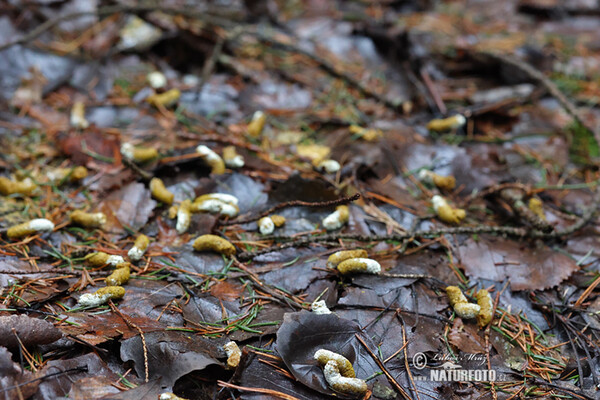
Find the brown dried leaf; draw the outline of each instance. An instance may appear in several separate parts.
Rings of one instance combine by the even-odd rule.
[[[499,282],[508,279],[513,290],[540,290],[556,286],[578,268],[574,260],[545,246],[534,248],[527,243],[498,238],[488,238],[482,237],[477,241],[470,238],[459,249],[461,260],[466,272],[470,277],[487,279]]]
[[[143,184],[134,182],[111,194],[100,204],[99,209],[107,215],[107,222],[103,228],[109,231],[120,231],[122,226],[126,226],[134,230],[137,230],[144,226],[148,220],[152,211],[156,205],[156,201],[152,200],[150,192]]]
[[[144,334],[147,348],[148,362],[148,379],[161,379],[161,384],[171,387],[177,379],[193,371],[202,370],[211,365],[223,365],[216,358],[225,358],[224,350],[217,342],[200,337],[193,337],[184,332],[166,331],[162,332],[153,332]],[[127,361],[132,360],[135,364],[135,369],[138,376],[143,378],[145,374],[144,351],[141,338],[138,336],[125,340],[122,344],[120,352],[122,360]]]
[[[17,364],[12,361],[10,352],[4,347],[0,347],[0,399],[6,400],[22,398],[28,398],[36,392],[40,381],[36,381],[23,385],[23,383],[31,380],[36,376],[29,371],[24,370]],[[18,390],[14,387],[18,386]]]
[[[448,338],[449,342],[463,352],[474,354],[485,354],[485,340],[479,336],[477,327],[474,325],[465,325],[460,318],[456,318],[452,328],[448,334]]]
[[[20,346],[16,336],[25,346],[47,344],[56,341],[62,337],[61,331],[55,328],[53,324],[43,320],[22,315],[13,315],[9,316],[0,316],[0,343],[9,348],[14,348]]]

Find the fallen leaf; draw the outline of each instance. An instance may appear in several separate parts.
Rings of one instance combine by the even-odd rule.
[[[0,398],[7,400],[23,398],[28,398],[36,392],[40,381],[35,381],[28,383],[26,383],[36,376],[29,371],[24,370],[17,364],[12,361],[11,354],[5,347],[0,347]]]
[[[147,348],[148,362],[148,379],[160,379],[162,384],[170,389],[177,379],[193,371],[202,370],[212,365],[224,365],[216,358],[226,358],[224,351],[217,341],[210,340],[187,333],[174,331],[166,331],[162,332],[153,332],[144,334]],[[138,335],[122,342],[120,353],[122,361],[133,361],[137,375],[145,379],[144,352],[141,337]]]
[[[99,209],[107,215],[107,223],[102,227],[108,231],[117,230],[121,230],[122,225],[134,230],[138,230],[145,225],[157,203],[151,197],[150,191],[141,183],[134,182],[110,194],[100,205]]]
[[[321,393],[343,397],[331,389],[325,380],[322,368],[313,357],[317,350],[322,349],[333,351],[346,357],[353,365],[357,378],[364,379],[379,371],[379,367],[356,338],[355,333],[362,334],[362,330],[359,325],[352,321],[341,318],[334,314],[319,315],[305,311],[295,313],[288,313],[284,315],[284,321],[277,333],[277,351],[294,377],[307,386]],[[376,351],[376,346],[365,336],[366,341],[370,346],[372,351]]]
[[[10,316],[0,316],[0,343],[9,348],[15,348],[19,346],[19,339],[24,346],[48,344],[54,342],[62,337],[61,331],[55,328],[53,324],[44,320],[29,317],[25,315],[12,315]]]
[[[557,285],[579,268],[574,260],[543,245],[537,248],[523,243],[501,238],[492,238],[480,237],[478,241],[469,238],[459,249],[462,265],[469,276],[475,278],[482,278],[499,282],[509,279],[512,290],[540,290],[549,288]]]

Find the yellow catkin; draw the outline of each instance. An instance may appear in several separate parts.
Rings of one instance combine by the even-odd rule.
[[[81,166],[76,166],[72,171],[69,177],[70,182],[77,182],[87,177],[88,173],[88,171],[85,167]]]
[[[200,145],[196,148],[196,152],[200,154],[205,163],[211,167],[211,173],[216,175],[220,175],[225,173],[225,164],[222,158],[215,152],[211,149],[204,145]]]
[[[321,349],[316,351],[314,355],[314,359],[318,362],[321,367],[324,367],[328,362],[333,361],[337,364],[339,372],[342,376],[347,377],[353,378],[356,376],[351,362],[345,357],[340,354],[327,350]]]
[[[87,255],[84,259],[86,264],[92,267],[101,267],[105,265],[105,264],[109,264],[115,266],[126,261],[121,256],[117,255],[110,255],[106,253],[102,252],[96,252]]]
[[[322,160],[327,158],[331,152],[331,148],[327,146],[315,144],[310,144],[306,145],[296,145],[296,152],[299,157],[306,158],[317,164]]]
[[[244,160],[242,156],[237,153],[235,146],[228,146],[223,149],[222,157],[227,167],[232,168],[240,168],[244,166]]]
[[[330,255],[328,259],[327,264],[329,268],[333,268],[342,262],[349,259],[358,258],[366,258],[368,255],[367,251],[363,249],[356,249],[354,250],[344,250],[336,252]]]
[[[450,304],[453,308],[456,314],[461,318],[465,319],[469,319],[476,318],[480,310],[480,306],[476,304],[470,303],[468,301],[462,292],[459,287],[453,286],[448,286],[446,289]]]
[[[68,182],[75,183],[85,178],[88,174],[88,170],[83,166],[79,166],[74,168],[58,168],[47,173],[49,180],[57,184],[61,184],[68,179]]]
[[[125,294],[125,290],[123,287],[119,286],[107,286],[97,290],[94,294],[100,296],[102,296],[109,295],[109,299],[116,300],[121,299],[123,298]]]
[[[450,304],[453,308],[456,304],[460,303],[464,303],[468,302],[468,301],[458,286],[449,286],[447,287],[446,288],[446,292],[449,299]]]
[[[241,351],[238,346],[234,341],[229,341],[231,342],[226,343],[223,347],[228,357],[227,361],[227,365],[228,369],[236,368],[239,364],[241,357]]]
[[[120,150],[122,155],[127,159],[137,163],[144,163],[156,159],[159,155],[158,151],[154,148],[148,147],[135,147],[130,143],[123,143]]]
[[[26,236],[43,232],[48,232],[54,230],[54,224],[50,220],[44,219],[34,219],[21,224],[16,225],[9,228],[6,233],[9,239],[17,239]]]
[[[264,128],[266,121],[267,117],[265,113],[261,111],[256,111],[253,115],[251,122],[248,124],[247,129],[248,134],[253,137],[258,137],[262,132]]]
[[[270,217],[276,227],[280,227],[284,225],[286,221],[285,217],[278,215],[271,215]]]
[[[155,177],[151,179],[149,187],[153,198],[165,204],[170,205],[174,202],[174,194],[167,190],[162,180]]]
[[[462,209],[453,208],[448,204],[444,198],[438,195],[434,195],[432,199],[433,207],[436,213],[441,220],[447,223],[456,224],[460,223],[466,216],[466,212]]]
[[[193,248],[197,251],[212,251],[229,256],[234,255],[236,251],[235,247],[230,242],[223,238],[215,235],[206,234],[199,237],[195,240],[193,244]]]
[[[338,365],[333,361],[329,361],[324,368],[324,375],[328,384],[334,391],[355,397],[366,395],[368,389],[366,382],[361,379],[344,377],[340,374]]]
[[[380,264],[376,261],[371,259],[365,258],[352,258],[341,262],[337,265],[337,269],[341,274],[346,275],[361,273],[379,274],[381,272],[381,268]]]
[[[150,96],[145,101],[157,108],[161,106],[164,107],[168,107],[176,104],[180,97],[181,93],[179,89],[172,89],[162,93],[158,94],[154,94]]]
[[[444,176],[437,174],[433,172],[430,172],[430,176],[433,184],[439,188],[443,190],[445,190],[450,191],[454,189],[456,185],[456,182],[455,177],[451,176]]]
[[[377,129],[369,129],[361,127],[357,125],[351,125],[349,128],[350,133],[360,136],[364,140],[369,142],[374,141],[383,136],[382,131]]]
[[[459,128],[465,125],[466,121],[465,117],[459,114],[443,119],[435,119],[431,121],[427,124],[427,129],[431,131],[438,132],[443,132]]]
[[[98,228],[106,223],[106,215],[102,213],[88,213],[78,210],[71,212],[69,217],[71,222],[77,225],[88,228]]]
[[[100,267],[106,264],[110,255],[106,253],[102,252],[96,252],[86,255],[84,258],[86,264],[92,267]]]
[[[144,234],[140,234],[136,239],[132,248],[128,251],[128,255],[131,260],[137,261],[141,259],[143,255],[146,251],[150,243],[150,239]]]
[[[540,199],[533,197],[529,200],[528,204],[528,208],[536,215],[541,219],[545,221],[546,217],[543,208],[543,203]]]
[[[105,280],[107,286],[121,286],[125,284],[129,281],[130,277],[130,263],[126,262],[117,264],[116,268]]]
[[[477,303],[480,308],[479,314],[477,315],[477,319],[478,325],[482,328],[486,326],[492,321],[493,317],[493,303],[490,295],[488,291],[484,289],[480,289],[477,294]]]
[[[141,163],[148,162],[157,158],[158,158],[159,154],[155,148],[143,147],[137,147],[133,149],[131,159],[136,162]]]
[[[35,191],[37,187],[30,178],[25,179],[21,181],[13,181],[5,177],[0,177],[0,194],[6,196],[14,194],[19,194],[27,196],[31,195]]]
[[[85,104],[81,101],[76,101],[73,105],[71,110],[70,121],[71,126],[78,129],[84,129],[89,126],[89,122],[85,118]]]

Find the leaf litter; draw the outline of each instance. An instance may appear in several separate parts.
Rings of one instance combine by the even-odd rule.
[[[368,388],[364,398],[596,398],[599,381],[597,211],[600,201],[598,164],[598,49],[594,40],[598,16],[587,2],[514,1],[448,2],[239,2],[228,7],[201,1],[183,10],[177,2],[133,5],[67,1],[57,5],[35,2],[22,9],[19,2],[5,5],[0,46],[1,177],[29,189],[1,196],[0,218],[0,398],[155,398],[169,391],[183,398],[254,398],[313,399],[349,396],[333,390],[313,355],[318,349],[331,350],[346,357]],[[475,305],[481,288],[491,292],[493,319],[484,326],[455,314],[446,295],[446,286],[458,286],[467,303]],[[343,249],[361,249],[382,268],[378,274],[342,274],[326,265],[329,255]],[[182,204],[211,193],[233,195],[240,215],[194,212],[179,222]],[[122,267],[130,272],[130,280],[122,283],[123,298],[81,306],[80,297],[105,289],[105,278]],[[496,380],[433,379],[437,372],[455,369],[496,371]],[[85,257],[96,252],[123,258],[127,265],[90,265]],[[75,211],[104,214],[94,226],[74,225],[68,217]],[[217,235],[228,242],[224,255],[213,251],[223,246],[192,246],[201,235]],[[79,165],[88,169],[83,180],[50,179],[50,171],[72,171]],[[224,345],[233,339],[242,351],[239,365],[230,370]],[[14,236],[8,228],[43,219],[54,224]],[[140,233],[151,239],[139,261],[127,256]],[[285,217],[284,225],[261,233],[258,221],[273,214]],[[155,196],[150,181],[160,177],[169,196]],[[152,152],[152,157],[128,157],[127,145]],[[239,160],[224,167],[219,160],[233,149]],[[332,313],[320,315],[310,310],[321,299]],[[347,208],[347,216],[332,225],[328,216]]]

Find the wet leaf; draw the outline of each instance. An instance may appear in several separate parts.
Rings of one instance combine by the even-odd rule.
[[[52,323],[43,320],[22,315],[13,315],[9,316],[0,316],[0,343],[9,348],[17,348],[19,345],[19,341],[25,346],[46,344],[54,342],[62,337],[61,331],[54,327]]]
[[[146,224],[153,210],[157,203],[151,197],[150,191],[141,183],[132,183],[119,190],[114,192],[105,199],[98,208],[107,215],[107,222],[102,228],[111,231],[121,231],[124,226],[136,231]]]
[[[224,351],[218,343],[189,333],[172,331],[156,332],[144,334],[148,353],[148,379],[160,379],[162,384],[171,387],[177,379],[193,371],[202,370],[212,365],[224,365],[216,358],[226,358]],[[138,335],[123,342],[121,348],[121,358],[125,361],[132,360],[135,364],[135,369],[138,376],[143,378],[145,374],[144,359],[144,352],[141,339]]]
[[[27,384],[25,383],[35,378],[36,374],[32,374],[30,371],[24,370],[17,364],[12,361],[10,352],[4,347],[0,347],[0,399],[7,400],[16,399],[20,396],[27,398],[36,393],[39,383],[37,380]]]
[[[357,333],[363,335],[362,329],[355,322],[341,318],[334,314],[318,315],[304,311],[285,314],[283,323],[277,333],[277,351],[288,368],[297,380],[309,387],[321,393],[332,395],[336,393],[330,388],[325,380],[322,369],[313,357],[317,350],[322,349],[333,351],[346,357],[353,365],[357,378],[364,379],[376,373],[379,369],[371,357],[365,350],[355,336]],[[371,344],[371,351],[376,347]],[[363,336],[367,343],[371,342]]]
[[[464,245],[459,248],[461,262],[469,276],[477,278],[483,278],[499,282],[509,279],[512,290],[523,290],[546,289],[557,285],[579,268],[574,260],[563,254],[554,251],[543,245],[534,249],[524,244],[501,238],[488,238],[482,237],[477,241],[469,238]]]

